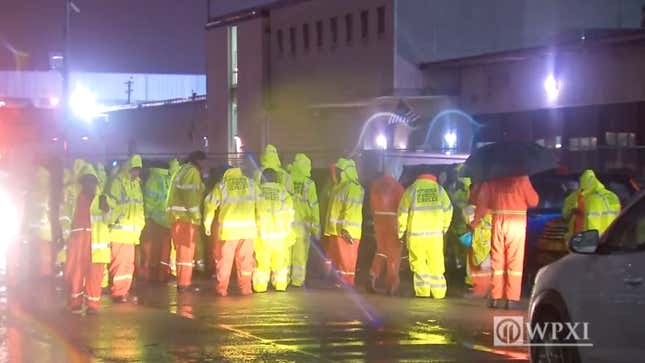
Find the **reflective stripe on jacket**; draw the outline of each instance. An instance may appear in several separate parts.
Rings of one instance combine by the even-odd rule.
[[[151,168],[149,176],[145,183],[143,190],[143,198],[146,218],[152,220],[158,224],[165,227],[170,227],[166,210],[170,186],[170,177],[168,169],[156,168]]]
[[[295,241],[292,226],[294,219],[294,208],[293,201],[283,186],[277,183],[263,183],[260,187],[260,193],[258,196],[256,204],[256,217],[259,243],[270,244],[274,246],[281,244],[285,247],[290,247]]]
[[[256,201],[259,191],[254,181],[246,177],[239,168],[231,168],[226,171],[221,182],[215,185],[213,189],[204,200],[204,225],[206,229],[210,229],[213,221],[217,215],[219,234],[216,238],[222,241],[249,239],[255,239],[257,235],[256,218]]]
[[[180,221],[192,223],[194,225],[200,225],[202,221],[201,206],[205,189],[199,170],[193,164],[187,163],[182,166],[177,174],[172,180],[167,207],[169,222]]]
[[[411,186],[406,189],[400,203],[398,212],[399,236],[400,239],[406,238],[408,242],[412,239],[417,239],[443,236],[450,226],[452,218],[453,208],[449,197],[446,191],[429,175],[421,175]]]

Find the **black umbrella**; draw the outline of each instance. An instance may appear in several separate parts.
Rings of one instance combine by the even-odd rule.
[[[465,162],[461,174],[464,176],[468,176],[478,181],[484,181],[497,178],[526,175],[533,175],[548,170],[557,168],[555,156],[551,151],[539,145],[533,143],[511,142],[498,142],[489,144],[475,150]]]

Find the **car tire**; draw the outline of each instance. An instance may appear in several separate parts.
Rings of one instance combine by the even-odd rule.
[[[550,343],[555,344],[572,343],[565,340],[564,333],[554,339],[547,333],[543,340],[536,336],[530,343],[535,344],[530,347],[530,352],[531,362],[536,363],[580,363],[580,358],[576,347],[551,346],[546,345]],[[554,308],[548,307],[543,307],[539,309],[535,319],[530,323],[533,328],[535,324],[556,323],[564,323],[566,322]]]

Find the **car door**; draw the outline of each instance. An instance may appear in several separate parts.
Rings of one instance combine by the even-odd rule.
[[[642,344],[645,336],[645,198],[641,198],[622,215],[604,235],[596,255],[590,256],[589,275],[595,280],[597,290],[594,295],[589,296],[592,301],[581,303],[588,306],[584,315],[589,317],[590,337],[594,345],[590,352],[596,361],[629,362],[640,361],[645,355],[645,348]]]

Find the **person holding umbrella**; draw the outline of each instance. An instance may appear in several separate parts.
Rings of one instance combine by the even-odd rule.
[[[548,150],[536,144],[504,142],[499,142],[484,146],[473,153],[465,163],[463,174],[484,181],[477,195],[475,218],[471,224],[471,228],[476,227],[488,212],[492,213],[491,264],[492,274],[490,307],[494,309],[504,308],[511,309],[518,309],[521,293],[526,233],[527,209],[537,206],[539,197],[527,176],[557,167],[555,160]]]

